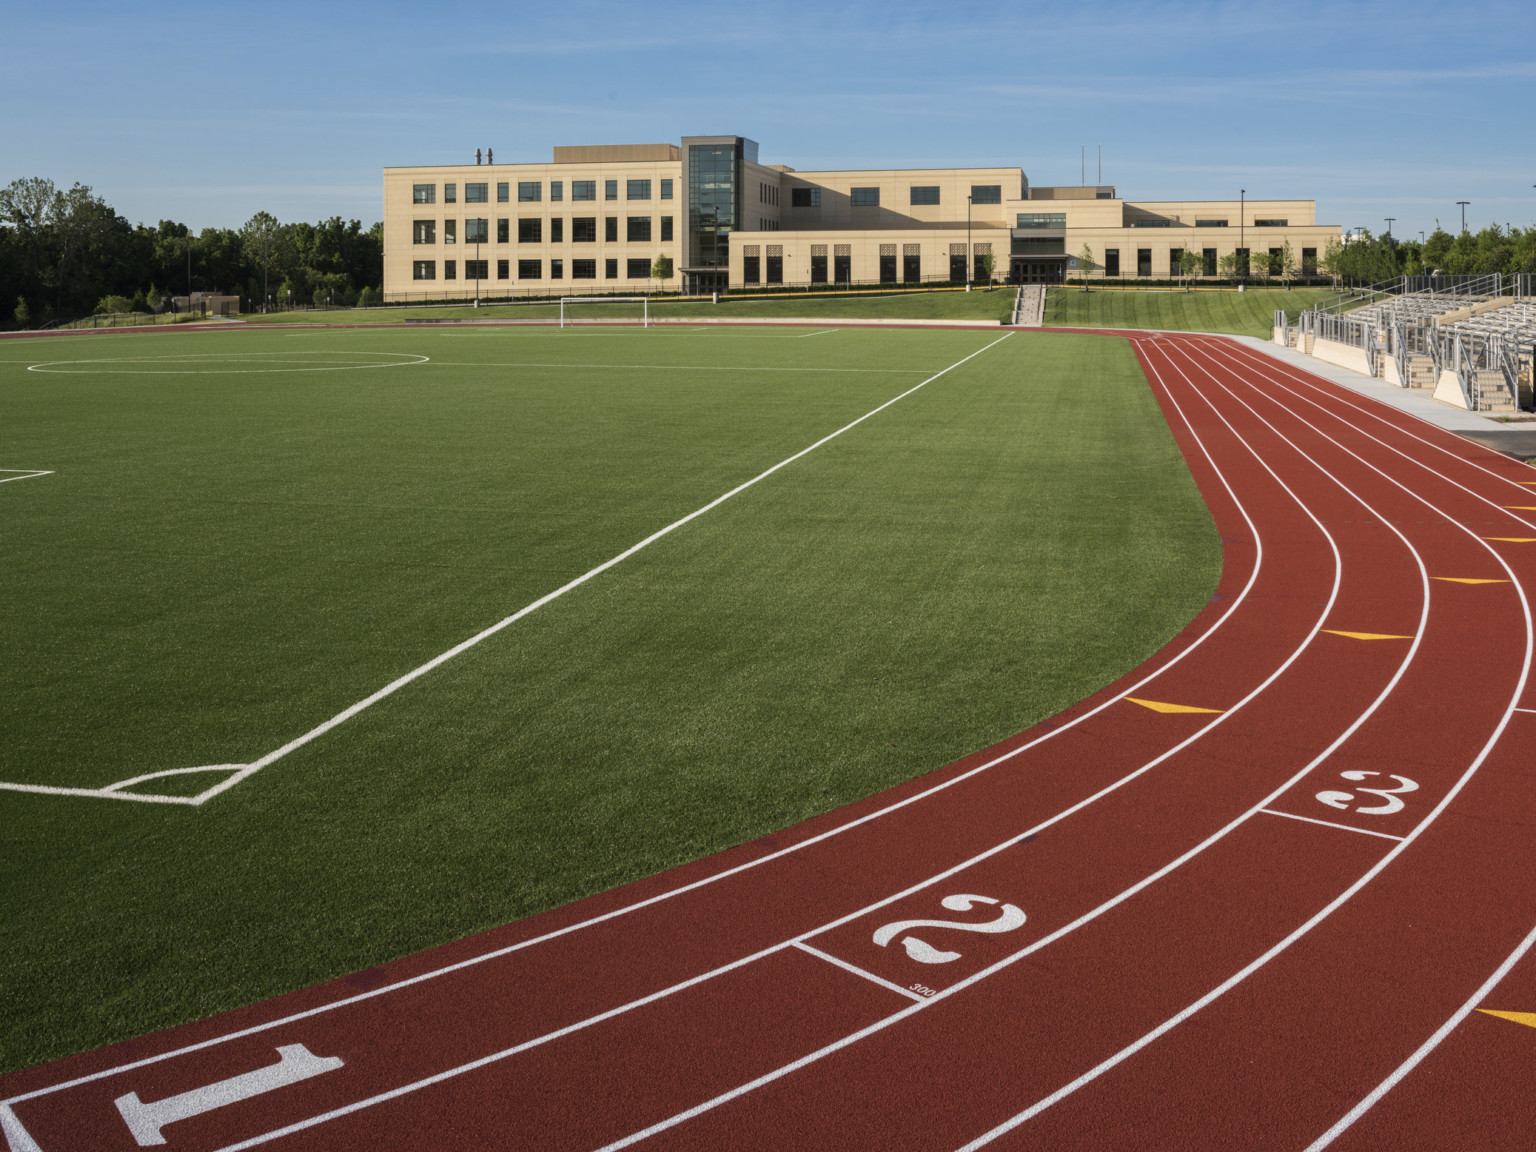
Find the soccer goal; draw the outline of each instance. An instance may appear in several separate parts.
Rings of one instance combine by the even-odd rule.
[[[648,297],[567,297],[560,299],[560,326],[619,324],[649,327]]]

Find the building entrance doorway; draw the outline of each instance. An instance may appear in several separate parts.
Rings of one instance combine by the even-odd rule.
[[[685,294],[694,295],[708,294],[716,291],[723,292],[729,288],[729,272],[724,269],[683,269],[683,289]]]
[[[1059,284],[1064,282],[1065,260],[1042,260],[1038,258],[1015,257],[1011,259],[1010,276],[1010,283],[1019,284]]]

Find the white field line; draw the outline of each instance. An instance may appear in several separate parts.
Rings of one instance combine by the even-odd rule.
[[[1504,733],[1529,676],[1535,638],[1529,601],[1516,581],[1525,620],[1526,640],[1525,659],[1515,692],[1494,731],[1463,774],[1440,801],[1410,833],[1340,895],[1278,943],[1189,1006],[1071,1082],[961,1148],[958,1152],[974,1152],[1080,1089],[1198,1013],[1291,946],[1348,901],[1393,862],[1439,817],[1476,773]],[[1291,411],[1288,413],[1434,512],[1455,524],[1495,558],[1513,580],[1514,572],[1500,555],[1478,537],[1475,530],[1453,519],[1429,501]],[[1271,423],[1212,376],[1211,380],[1266,424]],[[1351,1123],[1371,1106],[1364,1101],[1346,1119]],[[1415,1063],[1433,1047],[1428,1044],[1411,1060]],[[1448,483],[1471,492],[1455,481],[1435,472]],[[1391,448],[1378,438],[1359,430],[1370,439]],[[1377,1089],[1383,1096],[1391,1085],[1385,1083]],[[1342,1121],[1336,1127],[1341,1133],[1347,1125]],[[1186,351],[1185,356],[1193,363],[1195,358]]]
[[[734,366],[708,366],[645,364],[554,363],[538,362],[454,362],[434,361],[436,366],[468,367],[558,368],[676,371],[797,373],[808,372],[832,373],[919,374],[930,369],[892,368],[813,368]]]
[[[21,474],[15,475],[0,476],[0,483],[22,480],[55,474],[53,470],[0,469],[0,473],[12,472]]]
[[[1010,332],[966,356],[826,436],[647,537],[622,552],[385,685],[381,689],[250,764],[217,767],[233,769],[221,782],[189,798],[122,791],[131,783],[139,783],[162,776],[181,775],[209,768],[185,768],[147,774],[98,789],[89,789],[0,782],[0,790],[198,806],[238,784],[273,763],[343,723],[422,676],[619,563],[770,476],[1010,337]]]
[[[329,351],[266,353],[248,351],[228,354],[212,353],[189,355],[153,357],[123,357],[41,362],[30,365],[28,371],[44,374],[90,375],[95,374],[190,375],[265,374],[336,371],[412,366],[429,362],[430,357],[418,354]],[[396,358],[385,362],[343,363],[305,367],[303,361],[285,361],[277,357],[300,356],[388,356]],[[189,369],[161,367],[167,364],[192,363],[209,363],[213,367]],[[231,363],[263,364],[271,367],[235,369],[219,367]],[[73,365],[133,365],[133,367],[100,367],[72,368]]]
[[[908,998],[921,1002],[927,998],[911,990],[907,989],[833,955],[829,954],[801,941],[797,941],[793,946],[809,954],[813,955],[846,971],[896,992]]]
[[[1120,703],[1123,697],[1117,695],[1010,751],[922,791],[785,848],[690,883],[552,931],[365,992],[190,1045],[37,1090],[0,1103],[14,1103],[47,1094],[224,1043],[387,994],[525,949],[642,909],[742,873],[827,840],[929,798],[1008,761]],[[1192,426],[1190,432],[1246,523],[1255,543],[1256,559],[1247,582],[1212,626],[1164,665],[1132,684],[1126,694],[1135,693],[1197,650],[1223,627],[1246,601],[1262,569],[1265,553],[1262,537],[1225,476]],[[707,979],[793,944],[786,941],[705,974]],[[804,933],[802,938],[828,930],[844,921],[839,920]],[[633,1007],[692,984],[696,980],[665,990]],[[860,909],[845,920],[866,914],[869,909]],[[1031,833],[1026,833],[1007,842],[1014,843]]]
[[[1397,841],[1402,841],[1404,837],[1342,824],[1336,822],[1312,818],[1266,808],[1261,811],[1267,814],[1319,825]]]
[[[1193,848],[1088,913],[924,1001],[923,1005],[906,1009],[712,1099],[604,1147],[598,1152],[611,1152],[629,1146],[748,1093],[895,1024],[923,1006],[947,998],[1030,955],[1107,912],[1188,862],[1252,818],[1332,756],[1380,707],[1400,682],[1419,649],[1429,609],[1429,578],[1421,557],[1404,536],[1382,515],[1309,456],[1301,455],[1398,536],[1417,564],[1421,581],[1421,616],[1415,639],[1391,679],[1364,712],[1315,758],[1272,793]],[[1317,518],[1230,423],[1186,376],[1186,380],[1244,447],[1323,531]],[[1197,442],[1199,438],[1183,409],[1149,359],[1149,366]],[[1243,704],[1269,685],[1309,645],[1311,637]],[[1331,610],[1340,582],[1339,557],[1335,550],[1335,587],[1313,636]]]

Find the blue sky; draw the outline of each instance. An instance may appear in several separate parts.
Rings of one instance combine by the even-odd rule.
[[[547,160],[552,145],[673,140],[685,134],[738,133],[760,141],[763,161],[803,168],[1005,164],[1022,166],[1034,185],[1078,183],[1080,146],[1087,145],[1090,183],[1103,145],[1103,178],[1130,199],[1261,197],[1317,199],[1319,221],[1381,230],[1390,215],[1400,236],[1460,221],[1456,200],[1471,200],[1467,224],[1536,224],[1536,6],[1528,3],[1049,3],[722,3],[568,0],[557,3],[339,3],[161,6],[77,3],[67,10],[0,0],[0,184],[29,174],[88,184],[129,219],[234,227],[261,208],[283,219],[379,218],[383,166],[472,160],[475,147],[493,146],[499,161]]]

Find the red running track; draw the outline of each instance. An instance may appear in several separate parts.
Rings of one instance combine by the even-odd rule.
[[[772,1148],[1528,1148],[1536,1085],[1536,1029],[1477,1009],[1536,1013],[1536,893],[1528,861],[1536,804],[1523,745],[1536,731],[1529,586],[1536,563],[1536,471],[1225,339],[1127,332],[1223,536],[1225,567],[1216,597],[1186,630],[1143,668],[1038,727],[905,786],[749,845],[513,925],[258,1005],[2,1078],[0,1120],[12,1152],[171,1146],[178,1149]]]

